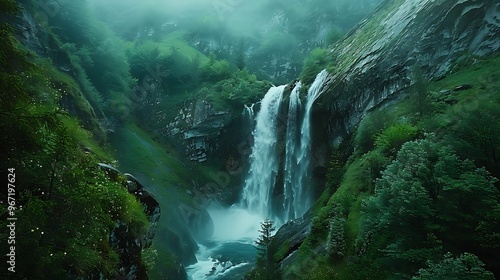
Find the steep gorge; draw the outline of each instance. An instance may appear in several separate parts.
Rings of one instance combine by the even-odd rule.
[[[159,251],[157,261],[149,276],[153,279],[168,277],[186,278],[185,267],[190,265],[189,274],[204,278],[203,269],[207,269],[212,277],[236,271],[240,277],[251,265],[248,259],[238,256],[232,262],[215,256],[228,253],[211,246],[222,237],[228,238],[227,246],[233,246],[255,258],[251,245],[255,236],[247,232],[258,230],[259,219],[270,217],[280,226],[271,247],[274,260],[282,267],[284,279],[305,279],[304,271],[318,263],[311,255],[326,256],[330,243],[319,243],[312,248],[306,248],[315,242],[318,220],[325,217],[320,208],[328,204],[339,183],[333,187],[327,173],[334,167],[345,163],[352,152],[349,141],[361,121],[367,114],[395,104],[412,95],[418,72],[428,81],[439,81],[463,69],[472,67],[485,58],[499,54],[500,44],[500,4],[494,0],[475,1],[387,0],[327,51],[319,68],[324,69],[311,84],[296,80],[287,85],[272,88],[264,95],[270,83],[258,81],[246,72],[248,83],[226,82],[215,85],[214,94],[201,94],[189,87],[185,95],[169,92],[167,99],[155,98],[166,92],[160,81],[155,81],[148,89],[152,101],[134,109],[131,102],[117,105],[111,109],[126,107],[128,116],[134,117],[130,124],[95,104],[85,91],[73,91],[63,98],[62,107],[81,120],[84,128],[92,132],[97,142],[109,142],[116,151],[114,155],[120,162],[119,170],[133,173],[159,202],[162,212],[152,247]],[[43,29],[26,10],[15,21],[20,42],[41,57],[51,59],[51,64],[83,86],[72,60],[53,34]],[[239,99],[222,91],[239,89],[246,86],[261,93]],[[355,208],[344,219],[359,221],[360,209]],[[202,79],[200,92],[212,90],[208,84],[217,82]],[[153,213],[159,212],[157,205],[148,210],[155,227],[158,219]],[[355,204],[360,204],[370,191],[356,193]],[[252,225],[233,222],[239,219],[248,219]],[[168,108],[169,100],[174,100],[176,105]],[[481,83],[490,83],[489,78],[482,78]],[[203,268],[196,272],[196,261]],[[139,184],[134,176],[129,182]],[[221,51],[234,50],[234,45]],[[134,269],[127,267],[125,275]],[[221,232],[221,227],[232,229]],[[217,62],[210,66],[213,71]],[[240,236],[245,242],[238,243]],[[321,224],[328,229],[331,225]]]

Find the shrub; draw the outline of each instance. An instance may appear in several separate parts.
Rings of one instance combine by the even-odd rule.
[[[393,118],[389,113],[384,110],[380,110],[371,113],[366,116],[359,124],[355,134],[354,141],[354,145],[356,150],[357,150],[362,154],[367,152],[371,150],[375,147],[375,136],[379,133],[391,123]]]
[[[217,82],[221,80],[227,79],[231,77],[231,70],[230,63],[226,60],[217,60],[214,54],[212,52],[209,56],[209,60],[205,63],[201,65],[199,70],[202,81],[211,82]]]
[[[300,75],[300,79],[304,84],[308,85],[312,83],[315,79],[316,75],[320,72],[325,68],[327,64],[327,60],[326,56],[328,49],[316,48],[311,52],[310,56],[305,59],[303,65],[303,70]]]
[[[387,152],[391,155],[395,155],[402,145],[407,142],[414,139],[418,133],[418,127],[405,123],[398,123],[389,127],[376,136],[375,143],[377,147],[383,149],[381,150]]]

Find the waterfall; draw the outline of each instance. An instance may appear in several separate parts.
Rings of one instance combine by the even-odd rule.
[[[291,93],[289,102],[287,122],[287,129],[285,143],[286,147],[285,162],[284,190],[283,193],[284,197],[283,206],[283,217],[285,222],[295,217],[297,197],[296,188],[298,181],[297,182],[298,177],[296,172],[298,163],[297,159],[298,153],[297,148],[299,147],[300,133],[299,127],[300,123],[300,117],[301,103],[299,93],[301,86],[301,82],[298,82]]]
[[[294,202],[295,208],[294,216],[290,218],[296,218],[301,216],[310,208],[312,201],[310,194],[312,192],[306,190],[312,177],[311,174],[310,158],[311,154],[311,113],[313,104],[319,96],[323,85],[328,75],[327,71],[323,70],[316,76],[315,80],[310,87],[308,91],[306,104],[305,105],[305,112],[301,127],[300,150],[298,151],[297,164],[298,169],[295,171],[297,176],[296,182],[294,187],[296,193]]]
[[[250,170],[243,189],[243,203],[249,211],[259,214],[262,217],[270,217],[271,213],[271,203],[270,205],[271,195],[276,181],[279,168],[279,157],[277,143],[277,136],[278,114],[283,92],[285,86],[271,87],[261,102],[261,108],[256,117],[256,122],[253,134],[254,138],[254,143],[250,157]]]
[[[255,103],[254,103],[250,106],[244,105],[244,109],[242,114],[244,119],[244,125],[252,129],[253,129],[254,115],[254,107]]]
[[[254,141],[250,158],[250,169],[243,188],[243,206],[253,213],[259,214],[263,218],[267,217],[273,219],[279,224],[302,216],[311,206],[312,200],[310,187],[312,178],[311,173],[311,120],[312,106],[319,96],[323,85],[328,75],[325,69],[317,75],[315,80],[310,87],[307,94],[305,105],[303,106],[300,99],[301,82],[298,82],[291,92],[288,107],[288,113],[286,121],[286,132],[284,139],[284,165],[281,165],[284,170],[280,173],[280,164],[282,154],[278,143],[280,139],[278,129],[279,111],[285,86],[273,87],[268,91],[261,103],[261,109],[257,114],[253,133]],[[282,203],[273,196],[275,186],[283,189],[282,205],[276,206],[277,202]],[[278,175],[283,174],[283,186],[276,186]],[[246,114],[251,115],[254,111],[249,107],[245,107]]]

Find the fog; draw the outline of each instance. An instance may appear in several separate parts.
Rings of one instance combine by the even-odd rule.
[[[251,36],[255,33],[268,31],[270,23],[280,24],[285,31],[290,25],[290,20],[304,24],[317,24],[317,19],[322,18],[327,20],[343,30],[351,28],[357,22],[383,0],[307,0],[303,1],[295,0],[257,0],[253,1],[233,0],[147,0],[143,1],[121,0],[100,1],[96,0],[89,0],[93,11],[103,20],[109,24],[117,32],[123,34],[135,29],[158,26],[165,24],[181,24],[190,30],[215,28],[234,36],[241,37]]]

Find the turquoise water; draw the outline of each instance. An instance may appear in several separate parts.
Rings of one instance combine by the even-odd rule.
[[[263,219],[259,215],[253,214],[242,208],[237,206],[233,206],[229,208],[217,208],[207,209],[214,222],[214,235],[207,241],[202,241],[198,244],[200,248],[196,255],[199,262],[186,268],[190,279],[195,280],[207,279],[212,280],[229,280],[240,279],[255,265],[256,251],[254,246],[259,234],[260,223]]]
[[[254,266],[256,254],[256,250],[251,241],[247,240],[240,240],[242,241],[221,242],[213,241],[199,244],[200,249],[197,255],[198,261],[199,262],[186,268],[190,279],[195,280],[207,279],[212,280],[227,280],[242,279],[246,272],[248,272]]]

